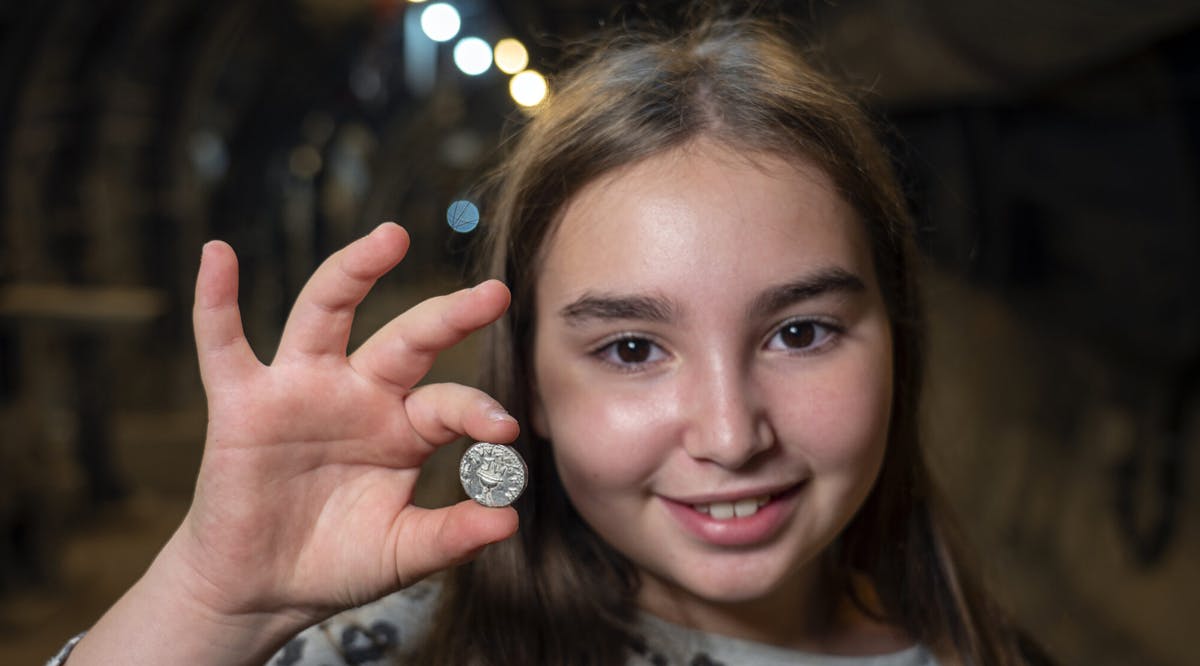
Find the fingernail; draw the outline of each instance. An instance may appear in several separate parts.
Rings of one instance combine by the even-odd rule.
[[[499,406],[495,406],[490,409],[487,416],[490,421],[507,422],[515,423],[517,421],[509,413]]]
[[[482,289],[486,285],[493,281],[495,281],[490,278],[478,283],[471,287],[471,291],[478,291]]]

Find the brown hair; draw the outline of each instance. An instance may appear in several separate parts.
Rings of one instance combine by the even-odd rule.
[[[882,471],[868,498],[829,553],[829,564],[851,599],[917,640],[971,664],[1005,664],[1019,661],[1007,624],[965,569],[919,450],[917,407],[921,375],[920,309],[914,274],[913,225],[887,156],[860,107],[808,64],[796,47],[771,24],[749,19],[707,19],[677,35],[627,31],[609,40],[559,79],[552,97],[524,128],[494,178],[494,193],[486,209],[486,273],[509,284],[514,300],[505,317],[489,330],[484,386],[523,423],[529,423],[531,348],[539,252],[569,199],[602,174],[704,136],[742,151],[804,158],[823,169],[858,214],[872,243],[873,259],[892,325],[895,390],[888,444]],[[426,663],[575,664],[624,664],[632,641],[637,578],[629,562],[594,534],[575,513],[555,472],[550,445],[527,431],[515,445],[530,464],[531,487],[516,505],[522,519],[519,536],[488,548],[478,560],[451,573],[434,633],[425,644]],[[851,574],[871,583],[871,604],[849,585]]]

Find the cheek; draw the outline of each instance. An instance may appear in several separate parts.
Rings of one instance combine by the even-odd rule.
[[[581,384],[559,381],[544,386],[543,407],[548,437],[554,448],[556,464],[563,482],[568,488],[585,486],[595,489],[618,489],[637,484],[651,477],[658,468],[667,447],[670,418],[662,400],[649,398],[644,393],[636,397],[623,397],[620,392],[591,384]]]
[[[874,363],[856,363],[830,369],[828,374],[820,378],[810,393],[811,399],[796,406],[788,424],[798,429],[794,441],[804,442],[808,459],[815,469],[860,478],[873,478],[886,446],[891,417],[892,387],[889,373],[880,372],[880,366]]]

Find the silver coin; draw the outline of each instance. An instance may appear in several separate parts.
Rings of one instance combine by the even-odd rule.
[[[460,480],[467,495],[483,506],[500,507],[509,505],[518,498],[526,486],[528,474],[526,464],[517,452],[511,447],[483,442],[479,442],[468,448],[460,461]]]

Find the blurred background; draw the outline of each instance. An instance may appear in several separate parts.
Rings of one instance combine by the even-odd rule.
[[[356,341],[413,303],[463,283],[474,229],[488,218],[466,204],[506,132],[535,110],[571,39],[645,16],[677,21],[678,1],[626,9],[598,0],[155,0],[12,0],[0,3],[0,663],[41,663],[68,637],[90,625],[141,572],[187,509],[206,420],[190,334],[191,287],[203,240],[225,238],[242,257],[241,303],[251,343],[268,360],[292,298],[320,259],[385,219],[403,222],[413,235],[413,251],[363,304]],[[930,456],[1000,598],[1063,664],[1200,664],[1194,634],[1200,602],[1200,187],[1200,3],[1168,1],[812,0],[753,4],[788,13],[817,58],[859,90],[884,127],[921,225],[931,322],[926,417]],[[474,352],[470,341],[437,365],[432,380],[472,381]],[[436,503],[447,465],[434,469],[424,496]]]

